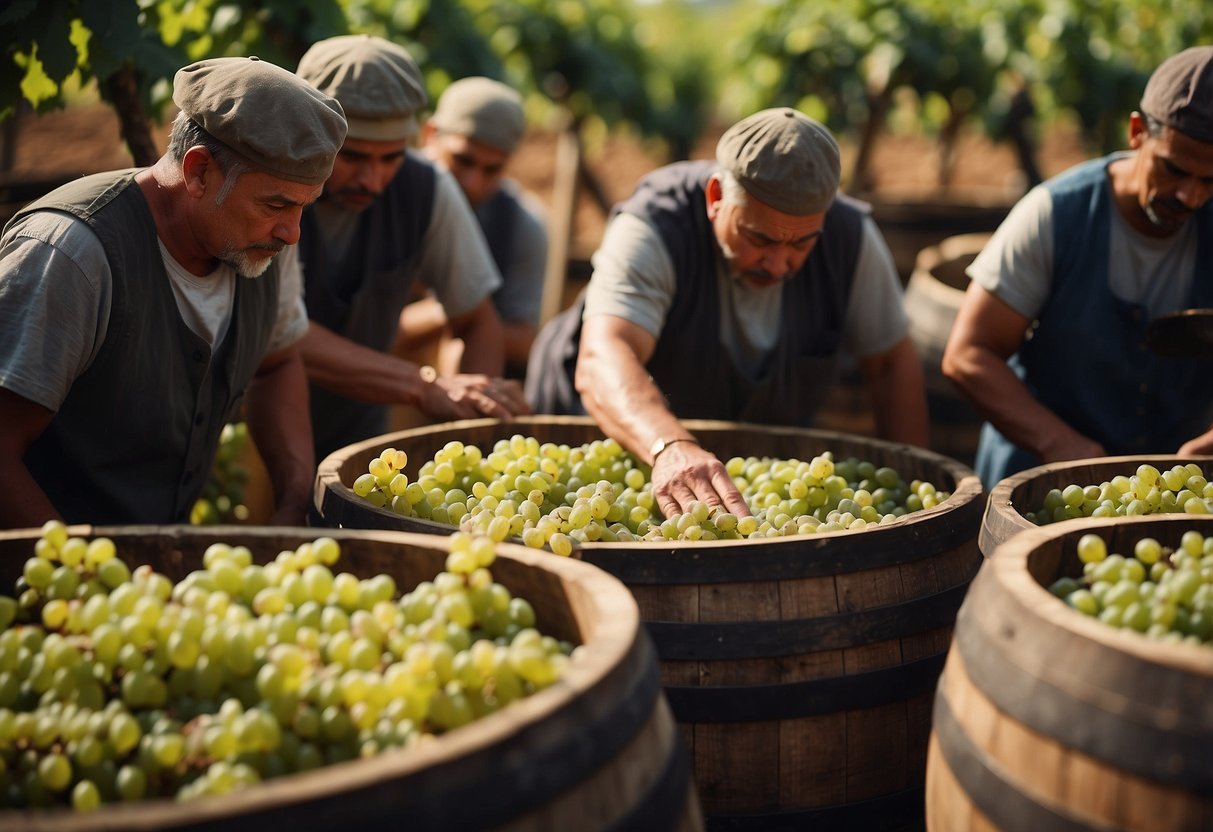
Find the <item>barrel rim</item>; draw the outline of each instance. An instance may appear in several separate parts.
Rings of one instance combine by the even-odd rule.
[[[189,825],[235,819],[247,814],[299,807],[301,795],[311,799],[338,798],[345,792],[371,788],[436,766],[453,764],[469,753],[504,746],[555,713],[576,708],[579,701],[627,661],[638,639],[646,638],[640,628],[639,609],[629,590],[617,578],[588,564],[508,543],[497,543],[497,556],[557,575],[567,593],[592,605],[594,637],[584,639],[578,659],[571,660],[561,680],[488,716],[407,749],[370,758],[325,765],[318,769],[267,780],[252,788],[182,804],[169,797],[129,803],[106,804],[97,811],[83,816],[70,810],[0,810],[0,829],[53,830],[153,829],[162,824],[181,825],[188,816]],[[276,538],[298,535],[302,541],[326,536],[410,545],[442,551],[446,541],[433,535],[403,531],[293,527],[154,525],[111,526],[82,524],[67,527],[72,535],[121,537],[136,534],[191,538],[253,537]],[[39,528],[0,531],[0,544],[41,535]]]
[[[1133,454],[1102,457],[1095,457],[1042,464],[1008,476],[997,483],[990,489],[980,532],[979,548],[984,552],[995,549],[1002,541],[993,540],[988,530],[986,519],[995,513],[1017,529],[1014,535],[1028,530],[1040,528],[1023,514],[1024,507],[1017,504],[1017,500],[1022,494],[1021,489],[1036,478],[1051,473],[1094,464],[1105,465],[1139,465],[1146,462],[1153,464],[1161,463],[1168,465],[1194,463],[1213,464],[1213,455],[1187,454]],[[1154,518],[1162,515],[1146,515]],[[1078,522],[1074,520],[1061,523]]]
[[[690,431],[737,431],[756,430],[780,436],[841,437],[871,445],[887,452],[908,454],[940,468],[952,478],[955,484],[948,497],[933,508],[921,510],[874,528],[833,532],[821,538],[834,539],[863,534],[871,536],[914,527],[979,500],[986,494],[975,471],[954,459],[930,450],[898,442],[822,429],[717,420],[683,420],[682,424]],[[394,440],[500,425],[561,425],[594,428],[606,435],[591,417],[540,415],[517,420],[485,419],[461,420],[398,431],[367,439],[335,451],[319,463],[314,486],[314,506],[322,507],[324,493],[330,492],[352,501],[373,515],[396,519],[401,517],[389,509],[376,507],[358,497],[340,478],[340,469],[346,458],[372,449],[392,447]],[[617,543],[590,542],[577,544],[578,549],[605,552],[639,548],[652,553],[685,551],[705,553],[711,556],[726,556],[735,550],[769,544],[769,539],[699,541],[652,541]],[[411,524],[434,529],[435,533],[453,531],[455,527],[420,518],[406,518]]]
[[[998,586],[1012,596],[1019,605],[1035,614],[1049,627],[1075,634],[1089,641],[1128,654],[1138,660],[1149,664],[1213,675],[1213,645],[1171,644],[1154,641],[1135,631],[1108,625],[1069,607],[1064,601],[1054,596],[1032,576],[1028,569],[1029,560],[1041,545],[1065,537],[1077,538],[1083,534],[1120,526],[1171,524],[1201,524],[1209,526],[1206,535],[1213,534],[1213,515],[1164,514],[1106,518],[1081,518],[1029,529],[997,546],[980,571],[970,592],[979,587],[978,581]]]

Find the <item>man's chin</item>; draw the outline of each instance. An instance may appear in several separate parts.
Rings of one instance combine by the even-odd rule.
[[[245,278],[254,279],[263,275],[268,269],[272,263],[275,255],[271,254],[264,257],[253,257],[244,252],[229,258],[226,262],[233,267],[238,275]]]

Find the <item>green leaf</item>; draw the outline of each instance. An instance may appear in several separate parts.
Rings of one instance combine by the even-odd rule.
[[[36,49],[27,63],[25,75],[20,84],[20,88],[23,95],[36,109],[45,102],[55,98],[59,92],[59,85],[45,73],[43,63],[39,60]]]
[[[72,14],[68,0],[59,1],[39,6],[37,15],[44,20],[44,29],[36,41],[38,47],[37,56],[41,64],[41,71],[57,85],[63,82],[79,65],[79,53],[70,39]]]
[[[134,0],[93,0],[82,5],[81,20],[93,34],[90,44],[89,61],[94,75],[101,80],[107,79],[123,65],[139,46],[143,38],[138,19],[138,8]]]
[[[0,25],[6,26],[21,21],[28,19],[34,11],[39,5],[38,0],[10,0],[10,4],[0,12]]]

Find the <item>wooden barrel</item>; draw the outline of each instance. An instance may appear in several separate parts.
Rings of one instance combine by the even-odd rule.
[[[1080,535],[1095,531],[1107,540],[1109,551],[1129,552],[1140,537],[1151,536],[1173,547],[1188,528],[1213,535],[1213,518],[1182,515],[1080,519],[1023,532],[997,548],[981,569],[959,613],[954,639],[936,697],[926,785],[927,825],[931,832],[970,830],[1145,830],[1171,832],[1213,829],[1213,650],[1208,646],[1158,643],[1135,632],[1116,629],[1071,609],[1045,589],[1055,578],[1082,574],[1074,548]]]
[[[162,799],[106,806],[88,815],[48,811],[0,812],[0,829],[65,832],[101,830],[305,830],[364,829],[474,830],[671,829],[693,832],[702,829],[702,818],[676,726],[660,688],[656,658],[632,597],[617,580],[586,564],[503,543],[491,571],[512,593],[532,601],[541,631],[585,646],[560,682],[484,718],[407,749],[270,780],[240,792],[183,803]],[[109,535],[128,564],[148,563],[175,581],[200,565],[203,552],[213,541],[247,545],[260,563],[327,532],[314,529],[227,527],[71,527],[73,534]],[[384,531],[333,531],[342,546],[341,568],[364,578],[386,572],[405,590],[443,571],[447,541],[433,536]],[[0,578],[10,587],[33,550],[36,531],[0,532]]]
[[[717,456],[768,456],[807,459],[826,450],[896,468],[906,479],[923,478],[954,493],[935,508],[874,529],[758,540],[697,542],[587,543],[578,548],[579,557],[619,577],[636,597],[644,623],[658,648],[663,686],[690,750],[694,775],[709,829],[921,829],[926,745],[934,687],[946,653],[956,610],[981,559],[975,543],[984,496],[976,474],[953,460],[910,447],[826,431],[689,420],[684,424]],[[487,451],[497,439],[520,434],[574,446],[603,437],[593,420],[570,417],[537,417],[504,423],[493,420],[460,422],[383,436],[332,455],[321,464],[316,500],[327,522],[448,531],[448,527],[375,509],[346,487],[383,447],[404,448],[416,465],[454,438]]]
[[[969,282],[965,270],[992,236],[988,233],[972,233],[949,237],[919,252],[905,292],[905,308],[911,337],[924,363],[924,380],[928,391],[954,398],[958,396],[955,386],[941,374],[940,366],[946,344]]]
[[[1213,456],[1154,455],[1150,456],[1119,456],[1051,463],[1028,469],[1003,479],[991,489],[982,522],[978,543],[983,554],[988,556],[1001,544],[1017,533],[1038,527],[1024,515],[1042,508],[1047,493],[1053,489],[1063,489],[1069,485],[1098,485],[1119,475],[1132,476],[1140,464],[1148,463],[1162,470],[1188,463],[1197,463],[1207,474],[1213,474]]]

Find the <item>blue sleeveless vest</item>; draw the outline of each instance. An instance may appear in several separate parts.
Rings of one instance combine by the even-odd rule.
[[[1036,330],[1008,363],[1037,399],[1075,429],[1102,444],[1109,455],[1173,454],[1183,442],[1207,429],[1213,417],[1213,385],[1206,360],[1157,357],[1143,347],[1143,339],[1150,315],[1142,305],[1118,300],[1107,287],[1111,211],[1116,211],[1105,171],[1112,156],[1083,163],[1048,183],[1054,206],[1053,291],[1038,317]],[[1041,464],[1039,458],[1010,442],[988,422],[982,428],[976,462],[977,471],[987,489],[1013,473]],[[1213,201],[1192,217],[1199,226],[1195,277],[1186,307],[1213,307]]]

